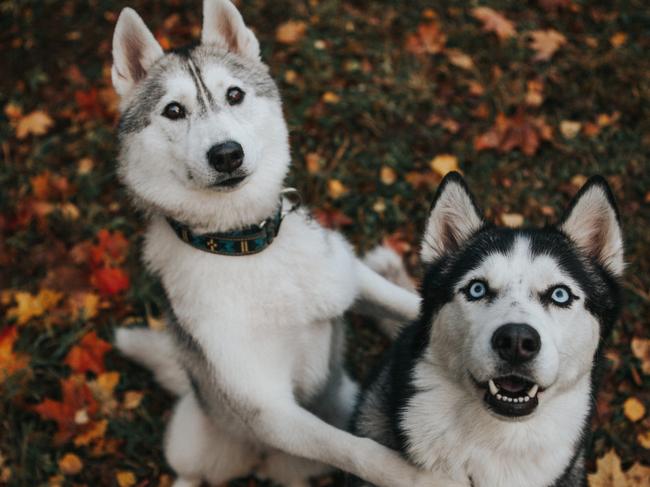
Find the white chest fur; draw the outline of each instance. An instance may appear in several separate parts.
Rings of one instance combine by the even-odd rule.
[[[307,390],[323,380],[327,372],[331,331],[331,320],[342,315],[353,303],[358,291],[356,260],[351,248],[340,235],[325,230],[299,212],[285,216],[279,234],[271,245],[261,253],[244,257],[214,255],[194,248],[181,241],[162,218],[155,218],[148,229],[144,254],[148,266],[161,278],[175,313],[181,322],[205,348],[210,359],[224,355],[223,344],[237,344],[249,350],[237,350],[259,358],[266,368],[274,368],[274,375],[286,376],[296,386]]]
[[[415,462],[430,470],[442,469],[458,480],[471,477],[475,487],[547,487],[562,474],[573,456],[589,410],[589,383],[588,378],[575,389],[552,398],[548,396],[547,403],[527,421],[509,422],[494,418],[477,399],[468,399],[468,392],[440,377],[429,363],[420,363],[415,372],[417,387],[422,391],[411,399],[403,424],[410,439],[409,454]]]

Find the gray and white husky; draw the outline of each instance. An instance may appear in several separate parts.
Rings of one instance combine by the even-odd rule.
[[[341,368],[342,341],[341,317],[354,303],[404,320],[417,317],[420,297],[388,282],[355,257],[352,248],[339,234],[323,229],[303,211],[284,212],[289,203],[281,201],[282,185],[290,163],[288,136],[278,90],[260,56],[258,41],[229,0],[205,0],[202,39],[198,46],[164,52],[138,15],[129,8],[123,10],[117,23],[113,43],[113,83],[121,99],[119,175],[148,217],[143,261],[161,280],[171,305],[170,334],[144,330],[119,330],[116,339],[121,351],[153,370],[162,384],[180,396],[166,433],[165,456],[178,475],[177,486],[198,485],[202,480],[217,484],[253,472],[285,485],[307,485],[307,479],[334,466],[382,486],[449,485],[441,476],[418,470],[393,451],[369,439],[359,438],[338,428],[347,424],[355,402],[356,386]],[[222,236],[238,241],[235,233],[256,227],[263,235],[273,223],[274,238],[262,252],[252,253],[243,243],[228,255],[212,252]]]
[[[469,479],[474,487],[586,487],[585,448],[603,343],[619,314],[619,279],[624,269],[622,236],[616,206],[607,182],[598,176],[589,180],[576,196],[558,226],[535,229],[507,229],[486,224],[461,176],[453,172],[442,181],[428,219],[420,253],[427,272],[421,289],[422,309],[419,319],[403,330],[362,396],[354,421],[354,431],[399,451],[414,464],[431,471],[442,470],[455,480]]]

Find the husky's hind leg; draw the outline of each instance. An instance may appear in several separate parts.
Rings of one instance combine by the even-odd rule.
[[[260,458],[260,453],[258,448],[226,432],[222,431],[209,420],[200,407],[193,393],[189,393],[180,400],[175,409],[167,430],[165,445],[165,452],[167,460],[178,476],[175,487],[198,487],[203,479],[214,485],[218,485],[229,480],[250,474],[255,468]]]

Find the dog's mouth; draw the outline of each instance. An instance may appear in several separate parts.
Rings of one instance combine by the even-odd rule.
[[[538,384],[524,377],[513,375],[505,375],[507,376],[496,377],[483,384],[476,382],[477,387],[485,390],[484,401],[490,410],[499,415],[510,418],[523,417],[532,413],[539,406],[539,393],[544,391]]]
[[[241,185],[246,179],[248,175],[244,174],[233,174],[219,180],[212,184],[211,187],[219,189],[233,189]]]

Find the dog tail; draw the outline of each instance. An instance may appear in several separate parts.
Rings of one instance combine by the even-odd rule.
[[[172,339],[167,332],[141,328],[134,328],[130,329],[123,328],[116,330],[115,339],[115,346],[124,355],[139,364],[152,371],[157,382],[164,388],[176,396],[182,396],[191,390],[190,380],[178,359]]]

